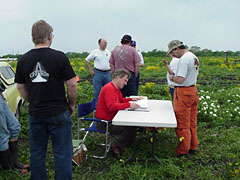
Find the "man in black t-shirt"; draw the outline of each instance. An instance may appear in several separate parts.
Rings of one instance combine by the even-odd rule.
[[[75,74],[66,55],[63,53],[50,48],[54,36],[52,35],[53,29],[49,24],[42,20],[41,20],[32,25],[32,39],[35,47],[23,55],[19,60],[17,65],[15,81],[17,84],[17,88],[25,100],[29,102],[29,136],[31,160],[30,159],[31,179],[47,179],[47,175],[45,161],[48,139],[49,135],[51,137],[55,166],[55,179],[63,179],[65,180],[72,179],[72,134],[71,130],[72,126],[72,122],[70,116],[73,114],[75,107],[77,92],[75,78]],[[68,99],[66,98],[65,93],[64,83],[66,84],[67,88]]]

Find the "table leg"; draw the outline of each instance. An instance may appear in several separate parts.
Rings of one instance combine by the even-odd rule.
[[[159,160],[155,154],[155,133],[156,129],[154,126],[153,131],[153,136],[152,149],[152,155],[155,160],[160,164],[161,164],[161,161]]]
[[[148,161],[148,162],[152,161],[150,162],[156,162],[160,164],[161,164],[161,162],[155,154],[155,134],[156,128],[153,128],[153,132],[152,136],[153,140],[152,143],[150,140],[150,142],[152,145],[152,155],[153,159],[140,159],[136,160],[136,138],[132,143],[132,149],[133,151],[131,156],[125,161],[124,162],[121,166],[123,166],[128,163],[137,161],[144,162]]]
[[[135,138],[132,143],[132,149],[133,151],[131,156],[125,161],[124,162],[121,166],[123,166],[128,163],[133,162],[137,161],[136,160],[136,138]]]

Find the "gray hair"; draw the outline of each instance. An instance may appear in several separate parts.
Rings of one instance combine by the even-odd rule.
[[[123,69],[119,69],[115,71],[112,77],[113,79],[117,78],[118,75],[121,79],[122,78],[126,75],[127,75],[129,80],[131,76],[131,75],[129,71]]]

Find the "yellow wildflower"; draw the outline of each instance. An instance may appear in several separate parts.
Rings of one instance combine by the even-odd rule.
[[[160,129],[158,129],[158,133],[161,133],[163,131]]]
[[[151,137],[150,142],[153,142],[153,138],[152,139]]]
[[[80,67],[79,70],[81,71],[85,71],[86,70],[85,67]]]
[[[147,88],[151,88],[156,84],[152,82],[148,82],[145,84]]]
[[[234,173],[236,174],[234,175],[237,175],[239,171],[237,170],[239,169],[235,169]]]
[[[179,140],[181,143],[184,139],[184,137],[180,137]]]
[[[160,71],[160,69],[159,65],[154,65],[156,66],[152,65],[153,66],[149,65],[148,65],[146,69],[146,70],[151,71]]]

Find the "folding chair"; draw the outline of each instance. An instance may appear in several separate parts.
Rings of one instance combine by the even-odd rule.
[[[111,143],[109,143],[109,139],[108,125],[108,121],[95,118],[95,98],[90,102],[82,104],[78,104],[78,139],[80,139],[80,133],[81,131],[85,131],[85,134],[82,140],[82,144],[86,141],[87,135],[88,137],[89,132],[93,132],[98,133],[105,134],[105,144],[101,144],[105,146],[105,151],[103,156],[91,155],[89,156],[92,157],[102,159],[106,157],[108,152],[109,152],[111,145]],[[96,128],[96,124],[97,122],[106,123],[106,131],[101,131]],[[91,123],[89,127],[87,128],[80,128],[80,122],[81,120],[90,121]],[[83,117],[88,115],[93,112],[93,117],[91,118],[87,117]]]

